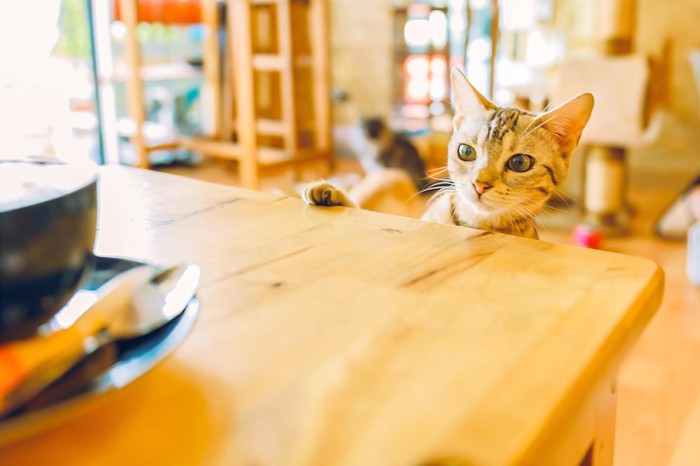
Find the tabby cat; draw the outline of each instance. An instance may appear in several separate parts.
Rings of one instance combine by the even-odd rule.
[[[592,94],[582,94],[549,111],[537,114],[514,108],[499,108],[483,97],[457,68],[453,68],[451,75],[455,114],[453,121],[454,131],[448,147],[447,168],[449,179],[444,181],[445,187],[433,197],[421,219],[428,221],[462,226],[532,238],[538,238],[534,218],[563,181],[567,173],[571,156],[594,107]],[[324,181],[307,185],[302,196],[309,203],[315,205],[356,207],[346,194]]]

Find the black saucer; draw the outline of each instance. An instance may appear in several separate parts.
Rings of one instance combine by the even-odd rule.
[[[17,410],[0,417],[0,444],[25,436],[40,428],[44,420],[74,404],[125,386],[151,369],[161,361],[181,343],[191,330],[198,314],[199,304],[197,298],[193,298],[180,315],[161,328],[139,338],[114,342],[101,348],[87,357],[62,377],[44,390],[24,406]],[[118,274],[143,264],[132,260],[118,258],[98,257],[95,271],[84,286],[82,290],[94,290]]]

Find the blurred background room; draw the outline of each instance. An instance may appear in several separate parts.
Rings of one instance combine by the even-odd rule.
[[[700,203],[690,195],[700,173],[700,27],[700,0],[327,0],[0,0],[0,156],[41,155],[137,166],[249,189],[298,193],[300,183],[331,177],[350,186],[372,170],[362,159],[382,142],[368,133],[367,119],[414,145],[430,174],[443,177],[447,146],[452,128],[449,71],[458,66],[482,94],[500,106],[514,106],[537,112],[584,92],[593,92],[597,103],[562,191],[540,218],[542,239],[650,257],[666,271],[666,300],[620,374],[616,465],[700,465],[700,448],[693,439],[700,431],[700,336],[700,290],[689,275],[687,232],[700,215]],[[429,194],[405,196],[406,215],[419,216]]]

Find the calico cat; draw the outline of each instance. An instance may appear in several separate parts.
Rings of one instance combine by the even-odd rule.
[[[455,113],[453,121],[454,131],[448,146],[447,167],[449,179],[444,181],[445,187],[433,197],[421,219],[428,221],[462,226],[532,238],[538,238],[534,218],[567,175],[571,155],[592,112],[594,97],[590,94],[582,94],[549,111],[536,114],[514,108],[499,108],[482,96],[467,80],[460,70],[453,68],[451,74]],[[302,196],[309,203],[315,205],[356,207],[346,194],[324,181],[307,185]]]
[[[411,178],[417,190],[424,190],[428,185],[428,179],[425,164],[415,146],[405,137],[392,131],[385,123],[381,117],[370,117],[361,119],[361,141],[357,141],[354,145],[359,159],[365,171],[369,174],[377,169],[388,169],[392,168],[404,170]]]

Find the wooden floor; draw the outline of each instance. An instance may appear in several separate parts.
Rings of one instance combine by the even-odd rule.
[[[657,173],[632,172],[630,178],[629,200],[634,210],[631,234],[615,239],[606,238],[603,249],[649,258],[661,265],[666,272],[666,288],[664,301],[656,316],[624,364],[618,381],[619,397],[615,464],[623,466],[657,466],[664,465],[687,466],[700,465],[700,288],[691,287],[685,275],[686,242],[671,242],[655,238],[652,232],[655,219],[695,173],[668,173],[662,176]],[[238,185],[236,173],[221,162],[207,161],[195,168],[168,168],[164,171],[225,184]],[[273,190],[280,186],[286,190],[294,183],[288,173],[276,173],[264,180],[263,190]],[[540,231],[543,240],[571,244],[570,231],[545,228]],[[338,169],[342,172],[360,172],[356,164],[341,161]]]

